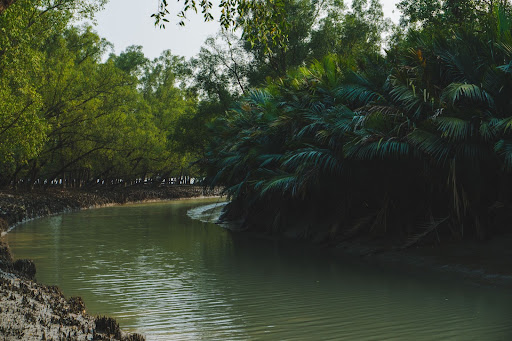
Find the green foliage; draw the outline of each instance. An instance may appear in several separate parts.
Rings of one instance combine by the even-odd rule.
[[[132,74],[136,76],[140,76],[141,72],[149,61],[144,55],[142,51],[142,46],[130,46],[118,56],[112,55],[111,58],[114,62],[115,66],[120,69],[127,73]]]
[[[478,25],[494,29],[480,32],[467,29],[464,24],[451,26],[452,33],[448,34],[422,23],[425,27],[415,31],[410,28],[407,37],[392,48],[386,58],[376,58],[375,64],[354,63],[343,53],[289,72],[283,77],[270,83],[262,90],[251,90],[214,126],[216,138],[203,162],[211,185],[224,185],[232,201],[225,215],[232,219],[244,218],[246,228],[283,232],[295,225],[305,227],[300,236],[336,239],[354,235],[354,225],[358,232],[401,237],[416,242],[434,231],[453,238],[484,237],[506,227],[506,212],[493,212],[503,220],[491,222],[489,212],[512,199],[507,187],[512,169],[511,137],[512,87],[510,64],[512,59],[510,15],[506,8],[488,8],[475,2],[470,14],[485,12]],[[468,9],[447,1],[439,9],[442,20],[454,20]],[[305,219],[311,223],[325,220],[338,227],[329,231],[308,228]],[[426,8],[420,3],[413,6],[432,14],[435,6]],[[324,208],[331,210],[326,218]],[[364,218],[367,225],[358,224]]]
[[[285,48],[287,44],[287,35],[285,29],[287,27],[286,16],[285,1],[281,0],[241,0],[231,1],[221,0],[219,6],[221,10],[219,21],[222,27],[227,30],[241,28],[244,35],[251,44],[261,44],[266,52],[274,51],[281,48]],[[194,0],[185,0],[181,11],[177,14],[182,20],[178,21],[181,26],[185,25],[184,19],[185,19],[188,11],[194,11],[196,14],[200,9],[205,21],[213,20],[211,9],[213,5],[211,1],[205,0],[198,2]],[[157,12],[151,16],[155,18],[155,25],[165,29],[165,23],[169,22],[167,16],[169,13],[167,0],[159,0],[159,7]]]
[[[93,12],[102,6],[105,1],[89,1],[67,0],[52,1],[40,0],[36,1],[18,0],[0,15],[0,91],[0,149],[0,184],[4,183],[10,174],[16,173],[20,167],[27,164],[29,160],[38,154],[45,142],[48,125],[41,113],[42,97],[39,90],[46,85],[42,72],[44,65],[44,54],[43,49],[47,39],[63,30],[71,20],[91,16]]]
[[[373,63],[374,58],[379,55],[381,48],[382,36],[390,27],[389,21],[384,19],[382,8],[378,0],[365,1],[361,0],[354,1],[349,9],[340,1],[285,0],[283,4],[286,13],[283,20],[288,24],[282,28],[287,37],[285,48],[279,47],[268,50],[267,45],[252,41],[243,35],[246,50],[252,55],[253,61],[248,73],[249,83],[253,86],[260,86],[269,78],[284,77],[287,71],[321,59],[326,55],[333,54],[343,56],[343,63],[355,67]],[[258,26],[252,29],[258,31]]]
[[[112,54],[106,62],[101,59],[110,44],[87,27],[79,28],[71,26],[72,20],[91,15],[102,1],[29,1],[19,0],[0,15],[1,30],[7,34],[0,35],[0,94],[3,99],[0,104],[0,186],[48,184],[55,179],[63,179],[65,185],[80,186],[95,183],[99,180],[108,183],[132,183],[139,179],[152,178],[158,181],[184,175],[192,175],[189,165],[197,153],[195,148],[186,146],[183,122],[196,114],[197,96],[187,85],[192,72],[185,60],[166,51],[157,59],[150,61],[143,55],[141,47],[132,46],[118,56]]]
[[[362,58],[371,53],[379,53],[382,43],[382,35],[390,28],[391,24],[389,20],[384,19],[381,3],[376,0],[356,0],[352,2],[350,11],[342,11],[336,6],[329,10],[326,16],[320,20],[319,28],[313,31],[310,46],[311,51],[314,58],[320,59],[329,53],[333,53],[345,56],[346,61]]]
[[[133,183],[150,177],[158,183],[171,177],[206,174],[210,186],[224,186],[232,201],[226,213],[232,219],[244,218],[246,227],[287,233],[287,227],[296,226],[299,236],[333,241],[354,236],[357,232],[397,237],[414,243],[434,232],[457,238],[472,236],[482,238],[501,229],[508,216],[497,208],[508,208],[512,198],[507,190],[512,170],[512,19],[509,1],[401,1],[403,27],[394,27],[383,54],[383,37],[390,27],[377,0],[354,0],[349,8],[339,1],[281,0],[221,2],[223,26],[244,28],[240,39],[226,31],[208,40],[197,57],[188,62],[166,50],[156,60],[148,60],[137,45],[104,61],[102,57],[110,45],[87,27],[77,28],[70,25],[74,19],[90,15],[103,1],[37,1],[19,0],[0,15],[0,184],[29,185],[63,179],[65,184],[84,185],[101,181],[108,183]],[[185,1],[182,15],[200,7],[208,20],[211,2]],[[165,22],[167,1],[163,1],[155,19]],[[328,229],[314,228],[310,224],[321,220]]]

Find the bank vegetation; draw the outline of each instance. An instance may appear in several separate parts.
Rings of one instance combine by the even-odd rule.
[[[484,239],[510,231],[512,151],[512,19],[510,3],[506,1],[417,2],[401,1],[402,23],[389,34],[385,42],[365,40],[362,49],[351,49],[324,57],[288,71],[281,77],[268,80],[265,86],[249,90],[213,127],[215,139],[203,164],[208,171],[208,182],[213,185],[224,185],[232,201],[227,207],[224,218],[237,221],[249,230],[315,240],[335,244],[356,237],[390,240],[395,247],[408,247],[424,241],[433,242],[468,239]]]

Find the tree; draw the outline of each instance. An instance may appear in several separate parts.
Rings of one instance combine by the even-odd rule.
[[[206,40],[197,57],[191,61],[192,65],[195,70],[195,80],[198,87],[202,93],[200,94],[205,98],[209,98],[215,94],[221,96],[223,91],[229,92],[231,97],[235,97],[240,94],[244,93],[248,86],[248,73],[250,65],[252,61],[251,56],[242,46],[240,39],[227,31],[223,30],[215,37],[211,37]]]
[[[38,0],[35,6],[40,10],[40,14],[44,14],[49,11],[72,11],[76,15],[80,16],[84,15],[89,16],[100,8],[105,4],[107,0]],[[0,0],[0,15],[12,5],[19,1],[17,0]],[[28,2],[25,0],[18,0],[21,2]],[[32,17],[33,20],[37,18]]]
[[[3,2],[0,8],[0,26],[2,30],[0,37],[0,92],[2,99],[0,106],[0,170],[1,168],[0,184],[5,184],[19,169],[15,164],[22,165],[37,154],[45,141],[47,125],[43,118],[38,114],[42,101],[37,89],[44,86],[44,78],[40,76],[43,65],[42,60],[42,48],[47,38],[62,31],[68,24],[73,17],[77,19],[81,17],[92,15],[93,11],[103,4],[103,1],[76,1],[66,0],[52,1],[40,0],[36,1],[20,0],[15,2],[11,1]],[[22,140],[19,136],[26,136]]]
[[[343,55],[347,62],[350,60],[353,62],[357,59],[361,60],[370,55],[380,54],[382,47],[382,38],[391,26],[389,19],[385,19],[380,2],[375,0],[367,1],[356,0],[352,2],[351,10],[347,11],[343,11],[334,9],[330,10],[324,18],[320,21],[318,29],[312,32],[310,47],[313,58],[320,59],[329,54]]]
[[[220,4],[221,9],[221,15],[219,19],[221,26],[225,29],[231,29],[242,28],[243,33],[247,40],[254,44],[257,43],[262,45],[269,52],[273,49],[286,46],[287,36],[282,29],[288,25],[285,19],[286,15],[284,0],[246,0],[226,1],[222,0]],[[200,2],[199,4],[195,1],[185,0],[182,9],[177,16],[184,19],[190,10],[196,12],[201,11],[204,17],[205,21],[213,20],[211,9],[213,5],[211,1],[207,0]],[[155,18],[155,24],[165,29],[165,23],[170,21],[166,18],[169,13],[167,0],[159,0],[159,10],[151,16]],[[178,24],[185,25],[182,19]]]
[[[368,1],[353,1],[351,8],[347,9],[341,1],[325,1],[291,0],[284,3],[287,25],[283,28],[283,32],[288,37],[286,48],[277,48],[267,52],[265,45],[250,42],[246,40],[244,46],[247,52],[253,55],[253,61],[249,74],[249,81],[252,86],[259,86],[264,83],[267,77],[273,78],[285,76],[286,72],[291,69],[306,65],[316,59],[320,60],[328,54],[342,54],[348,63],[361,63],[367,56],[380,54],[382,47],[382,36],[390,26],[389,20],[384,19],[381,5],[378,0]]]
[[[188,88],[193,73],[183,58],[174,56],[168,50],[154,61],[149,61],[143,54],[140,47],[132,46],[118,56],[112,54],[106,62],[102,62],[102,57],[110,44],[87,27],[79,29],[70,25],[73,19],[90,15],[101,1],[32,1],[19,0],[0,15],[0,22],[5,33],[0,36],[0,92],[3,100],[0,104],[0,186],[25,184],[29,187],[38,184],[49,183],[56,178],[61,179],[63,185],[81,186],[97,179],[109,184],[134,181],[141,178],[180,175],[190,162],[193,150],[177,139],[185,140],[182,121],[194,115],[197,98],[195,91]],[[84,11],[77,18],[76,11]]]
[[[112,60],[113,59],[116,66],[117,67],[122,70],[137,77],[140,77],[144,71],[145,67],[150,61],[143,55],[142,46],[129,46],[126,50],[122,52],[119,56],[111,55]]]
[[[39,91],[42,101],[39,115],[48,124],[47,141],[36,157],[30,160],[27,176],[31,183],[39,177],[53,179],[72,169],[83,171],[80,167],[88,157],[93,157],[98,151],[108,148],[115,148],[117,131],[113,128],[121,118],[119,109],[126,105],[127,91],[132,83],[131,79],[111,63],[100,64],[101,56],[109,44],[101,39],[89,27],[81,31],[76,28],[70,28],[63,33],[47,39],[44,49],[44,57],[45,63],[42,69],[42,75],[46,82]]]
[[[511,66],[512,20],[505,7],[488,14],[497,23],[491,31],[476,32],[462,25],[448,34],[444,31],[423,30],[409,35],[391,69],[383,57],[376,59],[376,66],[345,63],[345,57],[332,56],[287,73],[285,77],[270,82],[265,88],[248,92],[215,126],[216,135],[203,161],[210,185],[223,185],[231,199],[224,217],[243,222],[245,228],[333,242],[360,234],[392,237],[402,242],[403,247],[410,246],[425,238],[481,238],[508,230],[511,196],[508,190],[512,168],[512,152],[510,135],[512,102],[509,97],[512,90]]]
[[[510,11],[510,2],[507,0],[487,1],[489,0],[442,0],[426,0],[418,1],[402,0],[396,5],[402,12],[401,22],[404,26],[429,28],[438,30],[462,27],[472,28],[476,31],[482,31],[492,29],[489,25],[489,21],[496,23],[495,21],[496,15],[493,14],[497,8],[508,8]]]

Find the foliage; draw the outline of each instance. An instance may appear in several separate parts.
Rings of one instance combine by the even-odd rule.
[[[253,57],[247,74],[250,86],[260,86],[270,78],[284,77],[288,70],[306,65],[316,59],[321,59],[325,56],[331,54],[343,55],[344,63],[356,65],[365,62],[369,56],[379,55],[382,48],[382,36],[390,27],[389,20],[384,19],[381,5],[378,0],[353,0],[350,7],[346,6],[340,1],[285,0],[284,4],[287,26],[283,29],[287,36],[286,48],[274,49],[268,52],[263,44],[253,43],[243,37],[245,50]]]
[[[1,28],[6,34],[0,36],[0,93],[3,100],[0,104],[0,185],[29,186],[49,184],[56,179],[64,185],[76,186],[91,185],[99,181],[106,183],[133,183],[150,177],[158,181],[189,174],[188,168],[195,151],[184,147],[177,137],[183,134],[180,121],[195,114],[197,102],[196,92],[187,87],[192,72],[184,59],[173,55],[168,50],[153,61],[148,60],[137,45],[130,47],[118,56],[112,54],[105,62],[101,58],[111,45],[88,27],[79,28],[71,26],[72,21],[84,15],[91,16],[95,8],[88,7],[97,2],[80,1],[34,2],[19,0],[0,15]]]
[[[230,1],[222,0],[219,5],[221,9],[221,14],[219,20],[222,27],[227,30],[239,28],[242,28],[245,37],[253,44],[262,44],[267,52],[286,47],[287,43],[287,36],[283,29],[287,27],[287,22],[283,19],[287,16],[283,0],[240,0]],[[214,4],[208,0],[203,0],[198,3],[194,0],[184,0],[182,10],[177,14],[181,19],[185,19],[188,11],[193,11],[196,13],[200,10],[206,22],[214,19],[210,11]],[[159,7],[157,12],[152,15],[155,19],[155,25],[165,29],[165,23],[169,22],[167,16],[169,13],[167,0],[159,0]],[[185,25],[184,20],[180,20],[179,25]]]
[[[370,52],[377,53],[381,50],[383,33],[387,32],[391,25],[388,19],[384,19],[382,7],[379,1],[375,0],[356,0],[352,2],[351,10],[347,11],[341,11],[336,7],[332,8],[320,22],[319,28],[313,32],[310,47],[313,58],[320,59],[329,53],[333,54],[344,55],[346,59],[356,58],[364,55]]]
[[[51,1],[41,0],[34,1],[18,0],[0,15],[0,96],[2,100],[0,104],[0,170],[1,178],[16,171],[17,165],[24,165],[39,152],[45,141],[47,124],[39,114],[42,99],[38,90],[46,85],[41,73],[43,65],[42,49],[47,38],[63,30],[71,20],[86,17],[90,17],[95,10],[102,6],[105,1],[88,1],[66,0]]]
[[[485,237],[507,227],[507,206],[511,199],[508,189],[512,169],[510,141],[512,80],[509,66],[512,60],[511,17],[506,8],[498,8],[488,15],[489,21],[499,22],[492,31],[478,32],[461,27],[453,29],[453,34],[434,33],[427,28],[409,32],[407,38],[386,58],[373,57],[373,63],[350,63],[345,56],[330,56],[286,74],[263,89],[250,91],[214,126],[216,138],[203,162],[211,186],[224,185],[232,201],[225,212],[228,219],[244,219],[244,227],[310,238],[333,240],[352,237],[361,232],[376,236],[394,236],[408,240],[407,246],[435,232],[455,238]]]
[[[506,230],[512,198],[508,190],[512,168],[512,18],[509,1],[401,1],[402,27],[392,27],[384,17],[378,0],[354,0],[349,8],[340,1],[280,0],[221,2],[223,26],[244,28],[241,38],[224,29],[216,38],[209,38],[197,57],[188,61],[167,51],[150,61],[139,46],[131,46],[120,54],[103,57],[111,45],[88,27],[72,27],[73,20],[92,15],[102,1],[57,0],[18,0],[0,15],[0,186],[43,185],[57,180],[64,185],[130,184],[151,179],[157,184],[184,175],[205,176],[209,186],[222,186],[233,201],[227,206],[226,219],[241,219],[247,228],[335,242],[359,235],[396,237],[409,246],[427,237],[480,238]],[[181,17],[187,10],[201,8],[208,20],[211,3],[186,1]],[[167,1],[163,1],[155,19],[165,22]]]

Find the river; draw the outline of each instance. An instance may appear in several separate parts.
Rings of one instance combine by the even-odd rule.
[[[452,277],[382,268],[356,259],[332,257],[323,250],[310,246],[231,233],[217,225],[199,220],[210,218],[213,213],[196,207],[217,203],[218,199],[202,199],[109,207],[53,216],[28,222],[18,226],[6,236],[15,258],[31,258],[36,262],[38,282],[59,286],[66,296],[83,296],[89,313],[115,316],[123,330],[145,334],[148,340],[485,340],[512,340],[512,293],[502,289],[476,285]]]

